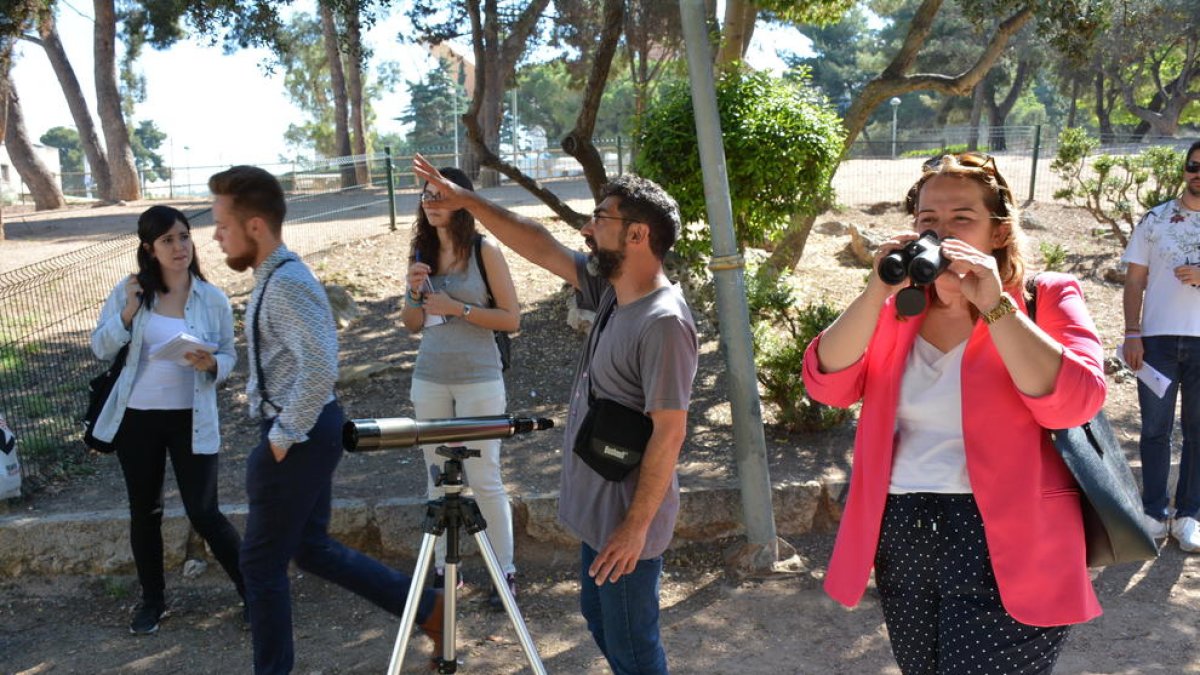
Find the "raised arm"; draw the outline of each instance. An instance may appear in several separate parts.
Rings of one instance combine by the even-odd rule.
[[[429,184],[431,191],[436,193],[446,209],[466,209],[480,223],[499,240],[522,257],[560,277],[575,287],[579,287],[572,251],[556,239],[545,227],[533,220],[519,215],[496,204],[476,193],[465,189],[442,177],[438,170],[418,153],[413,160],[414,173]]]

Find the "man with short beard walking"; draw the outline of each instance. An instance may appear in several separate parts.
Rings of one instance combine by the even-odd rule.
[[[596,318],[574,377],[564,443],[558,514],[561,522],[581,540],[580,607],[595,640],[616,675],[668,672],[659,630],[659,586],[664,552],[671,539],[680,501],[676,464],[686,432],[686,414],[697,364],[698,346],[694,323],[681,291],[669,282],[661,263],[678,236],[680,221],[677,204],[660,186],[640,178],[625,175],[607,184],[588,224],[580,230],[593,254],[589,256],[568,249],[540,224],[505,209],[443,178],[432,165],[418,155],[413,168],[447,209],[465,209],[510,249],[574,285],[582,308],[596,309]],[[603,477],[594,457],[586,461],[575,452],[576,438],[593,402],[615,402],[639,416],[647,415],[652,427],[639,465],[622,478]]]
[[[1143,506],[1155,538],[1174,537],[1183,551],[1200,553],[1200,413],[1200,140],[1192,144],[1185,157],[1183,195],[1150,209],[1135,228],[1122,261],[1128,263],[1123,299],[1125,326],[1124,359],[1136,372],[1145,362],[1171,379],[1171,385],[1160,399],[1145,383],[1137,383],[1142,420],[1140,443],[1143,483]],[[1168,488],[1172,434],[1177,396],[1182,391],[1181,425],[1183,440],[1179,476],[1172,506]]]
[[[247,388],[251,417],[260,424],[260,441],[247,458],[246,488],[250,508],[240,558],[250,616],[256,674],[289,673],[295,665],[288,566],[292,558],[303,569],[346,588],[399,617],[403,611],[411,578],[331,539],[327,531],[330,519],[332,476],[341,457],[342,410],[335,397],[338,343],[333,317],[324,289],[305,263],[284,245],[281,232],[286,209],[282,187],[272,174],[255,166],[235,166],[209,178],[217,240],[235,272],[254,268],[255,285],[246,308],[245,327],[250,366]],[[417,610],[417,623],[435,643],[435,654],[441,654],[442,604],[440,592],[424,591]]]

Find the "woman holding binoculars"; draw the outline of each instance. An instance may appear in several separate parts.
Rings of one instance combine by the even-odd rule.
[[[1073,427],[1091,419],[1103,404],[1106,392],[1102,347],[1075,278],[1047,272],[1036,276],[1037,323],[1026,315],[1026,273],[1020,245],[1023,239],[1013,196],[991,157],[974,152],[932,159],[907,194],[906,207],[914,219],[914,232],[899,234],[881,246],[866,287],[834,323],[808,345],[802,373],[810,397],[843,408],[862,401],[849,495],[825,583],[826,592],[846,606],[858,604],[873,568],[894,656],[904,673],[1051,673],[1070,625],[1090,620],[1101,613],[1087,570],[1079,490],[1044,429]],[[940,245],[940,271],[929,284],[883,281],[878,263],[920,239],[922,249]],[[897,293],[920,294],[922,303],[913,312],[900,311]]]

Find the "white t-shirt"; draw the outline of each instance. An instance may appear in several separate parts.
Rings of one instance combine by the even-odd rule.
[[[1142,334],[1147,336],[1161,335],[1200,336],[1200,289],[1180,282],[1174,275],[1174,268],[1187,264],[1200,264],[1200,211],[1189,210],[1176,199],[1159,205],[1148,211],[1134,230],[1121,262],[1148,266],[1147,287],[1144,296],[1141,324]]]
[[[152,312],[143,332],[143,347],[140,354],[137,375],[134,381],[128,401],[127,408],[138,410],[189,410],[193,408],[194,394],[194,369],[190,366],[180,366],[169,360],[149,358],[149,353],[172,339],[181,332],[188,331],[185,319],[168,317]]]
[[[890,495],[920,492],[950,494],[964,494],[972,492],[967,470],[962,425],[961,366],[967,340],[962,342],[945,354],[918,335],[909,354],[902,379],[896,418],[895,447],[889,490]]]

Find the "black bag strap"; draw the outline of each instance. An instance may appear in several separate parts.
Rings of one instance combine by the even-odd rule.
[[[281,407],[274,403],[268,396],[265,383],[265,376],[261,362],[260,351],[262,347],[260,338],[259,325],[259,318],[262,306],[264,302],[268,284],[275,272],[293,260],[289,258],[282,261],[269,272],[263,282],[258,301],[252,319],[252,330],[255,348],[253,361],[257,378],[257,390],[261,400],[258,412],[261,414],[262,402],[274,408],[276,414],[282,411]]]
[[[597,324],[594,333],[594,339],[589,349],[587,370],[588,376],[588,394],[589,408],[595,401],[594,390],[592,384],[592,379],[591,370],[594,354],[600,338],[601,334],[615,310],[617,305],[614,293],[614,299],[598,316],[596,320]]]
[[[491,290],[486,268],[482,255],[482,247],[483,235],[477,234],[473,240],[473,249],[478,269],[484,284],[488,303],[488,307],[496,307],[495,303],[494,296]]]

